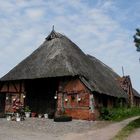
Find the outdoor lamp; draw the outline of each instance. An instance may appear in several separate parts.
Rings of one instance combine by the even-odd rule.
[[[25,94],[24,96],[23,94],[23,98],[26,98]]]
[[[57,99],[57,95],[56,96],[55,94],[54,99]]]
[[[78,102],[82,101],[81,100],[80,96],[79,98],[78,96]]]

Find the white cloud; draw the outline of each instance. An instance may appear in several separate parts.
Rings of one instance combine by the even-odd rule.
[[[133,32],[127,28],[124,28],[121,23],[117,18],[113,18],[109,13],[113,11],[117,12],[118,8],[113,0],[99,0],[97,4],[91,5],[86,2],[82,2],[81,0],[74,1],[76,0],[67,1],[63,0],[50,1],[40,0],[31,0],[15,1],[13,4],[10,0],[1,2],[0,9],[0,27],[1,25],[0,32],[1,32],[0,37],[1,38],[0,45],[1,52],[0,53],[0,74],[1,76],[8,72],[12,68],[19,62],[28,55],[42,43],[49,32],[50,32],[52,25],[55,25],[55,30],[65,34],[72,40],[85,52],[93,55],[102,60],[102,61],[110,66],[119,73],[121,74],[121,66],[123,65],[126,69],[127,74],[130,74],[132,77],[134,85],[140,92],[139,83],[140,78],[139,73],[139,66],[137,62],[137,58],[135,50],[131,46],[134,44],[129,42]],[[120,19],[123,19],[124,15],[120,15]],[[119,15],[122,12],[118,11]]]
[[[26,10],[27,20],[29,18],[33,20],[38,20],[42,18],[44,14],[44,11],[41,9],[33,8],[31,9],[32,8]]]

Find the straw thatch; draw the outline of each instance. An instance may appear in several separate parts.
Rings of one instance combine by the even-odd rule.
[[[117,97],[127,97],[126,93],[121,89],[118,83],[117,78],[119,77],[114,71],[97,59],[91,56],[85,54],[80,50],[78,46],[65,36],[59,33],[57,33],[53,30],[42,45],[29,56],[15,67],[9,72],[4,76],[1,79],[1,81],[19,80],[30,79],[44,78],[53,77],[74,76],[79,76],[79,77],[84,84],[92,91],[97,91],[97,92]]]

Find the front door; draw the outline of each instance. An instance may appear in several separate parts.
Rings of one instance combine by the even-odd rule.
[[[4,113],[5,111],[5,104],[6,94],[2,93],[0,93],[0,113]]]

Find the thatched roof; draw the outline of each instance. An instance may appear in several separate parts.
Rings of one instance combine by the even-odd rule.
[[[140,99],[140,95],[134,88],[133,91],[135,97],[139,97]]]
[[[94,63],[94,67],[97,67],[98,72],[98,74],[100,70],[100,75],[98,76],[101,76],[95,79],[98,79],[98,83],[99,82],[101,82],[103,79],[100,77],[102,77],[106,75],[106,77],[109,77],[104,80],[108,83],[108,81],[106,80],[112,81],[112,86],[109,87],[111,87],[116,84],[116,82],[116,80],[118,85],[119,81],[118,81],[121,77],[116,73],[109,67],[96,58],[92,56],[88,55],[88,56],[93,62]],[[140,95],[134,88],[133,90],[134,96],[139,97],[140,97]],[[115,81],[111,80],[114,79]],[[98,85],[101,86],[100,84]],[[99,80],[100,79],[100,81]]]
[[[78,76],[81,80],[91,91],[95,91],[112,96],[123,97],[127,97],[126,93],[121,89],[116,78],[119,77],[114,71],[97,59],[91,56],[84,54],[76,44],[75,44],[69,39],[65,36],[59,33],[57,33],[53,30],[50,34],[46,39],[42,45],[29,56],[20,63],[4,76],[0,79],[2,81],[19,80],[28,79],[47,78],[52,77],[73,76]]]

